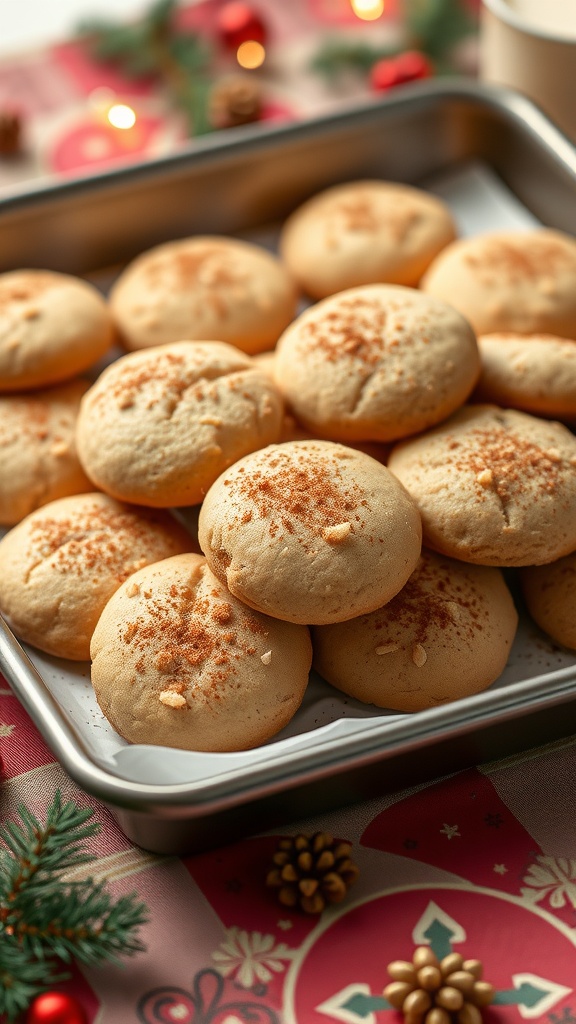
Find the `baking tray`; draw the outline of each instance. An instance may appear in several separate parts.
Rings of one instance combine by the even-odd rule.
[[[98,282],[111,275],[105,268],[116,267],[144,249],[165,240],[195,233],[242,234],[246,237],[273,237],[269,225],[280,220],[312,193],[340,181],[374,176],[413,183],[429,182],[475,160],[513,191],[526,215],[548,225],[576,233],[576,150],[528,100],[507,91],[456,81],[407,87],[398,97],[356,106],[320,120],[271,129],[248,128],[201,140],[186,152],[144,165],[119,169],[95,178],[25,190],[0,200],[0,269],[32,265],[85,275]],[[106,802],[131,840],[155,852],[176,853],[195,850],[333,807],[563,737],[576,730],[576,656],[556,649],[528,625],[524,626],[505,685],[457,702],[410,716],[391,715],[344,700],[343,717],[299,736],[291,734],[250,754],[192,755],[218,767],[176,780],[110,769],[75,722],[57,686],[60,663],[34,652],[26,653],[0,619],[0,668],[65,769],[82,788]],[[157,753],[160,748],[128,748],[134,756]]]

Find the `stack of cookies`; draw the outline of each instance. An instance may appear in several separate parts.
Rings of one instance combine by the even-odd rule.
[[[438,199],[403,185],[368,181],[334,187],[298,209],[282,229],[280,259],[254,245],[220,237],[187,238],[144,253],[117,279],[108,305],[85,284],[59,275],[28,271],[0,277],[0,392],[0,456],[0,521],[15,527],[0,544],[0,609],[20,638],[59,658],[92,659],[92,681],[100,706],[116,730],[129,741],[211,751],[242,750],[267,742],[289,722],[302,701],[312,662],[330,684],[362,701],[398,711],[417,711],[481,691],[502,674],[519,620],[501,568],[521,567],[529,606],[536,620],[562,642],[576,646],[574,615],[558,637],[554,593],[568,606],[576,581],[576,440],[567,426],[548,418],[576,421],[576,241],[550,230],[457,241],[450,213]],[[127,350],[90,385],[69,379],[96,362],[116,337]],[[198,537],[183,529],[170,508],[199,505]],[[295,318],[300,292],[318,301]]]

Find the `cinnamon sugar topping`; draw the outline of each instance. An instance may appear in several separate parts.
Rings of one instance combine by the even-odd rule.
[[[561,239],[551,238],[541,234],[526,235],[522,234],[517,239],[485,238],[479,251],[467,252],[464,258],[466,263],[480,274],[487,284],[504,278],[510,282],[535,282],[541,278],[549,280],[551,276],[563,270],[576,269],[576,258],[569,248]]]
[[[368,504],[362,488],[354,482],[347,482],[343,476],[341,460],[323,452],[319,459],[313,444],[309,448],[287,453],[280,447],[260,453],[260,468],[253,467],[250,472],[236,477],[233,487],[242,507],[248,499],[256,515],[270,521],[270,532],[273,537],[282,529],[291,534],[295,532],[296,523],[334,543],[339,543],[346,538],[356,524],[363,525],[363,513]]]

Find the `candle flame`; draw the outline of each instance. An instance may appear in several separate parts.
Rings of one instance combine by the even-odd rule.
[[[254,40],[249,40],[240,44],[237,51],[237,60],[241,67],[248,69],[254,69],[260,67],[263,63],[265,59],[266,53],[264,46],[260,43]]]
[[[368,21],[377,19],[383,14],[385,6],[385,0],[351,0],[351,4],[354,12],[360,19]]]
[[[136,113],[132,108],[124,104],[114,104],[108,111],[107,116],[108,120],[113,127],[125,130],[133,127],[136,121]]]

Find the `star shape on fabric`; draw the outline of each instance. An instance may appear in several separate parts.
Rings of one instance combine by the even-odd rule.
[[[493,871],[498,874],[502,876],[506,873],[507,873],[509,869],[503,864],[495,864],[493,868]]]
[[[504,823],[504,819],[502,817],[499,813],[493,814],[489,813],[484,817],[484,821],[487,826],[491,827],[498,828]]]
[[[449,825],[445,822],[443,826],[444,827],[439,830],[441,834],[445,835],[448,840],[449,840],[455,837],[461,837],[458,825]]]
[[[16,726],[0,723],[0,737],[10,737]]]

